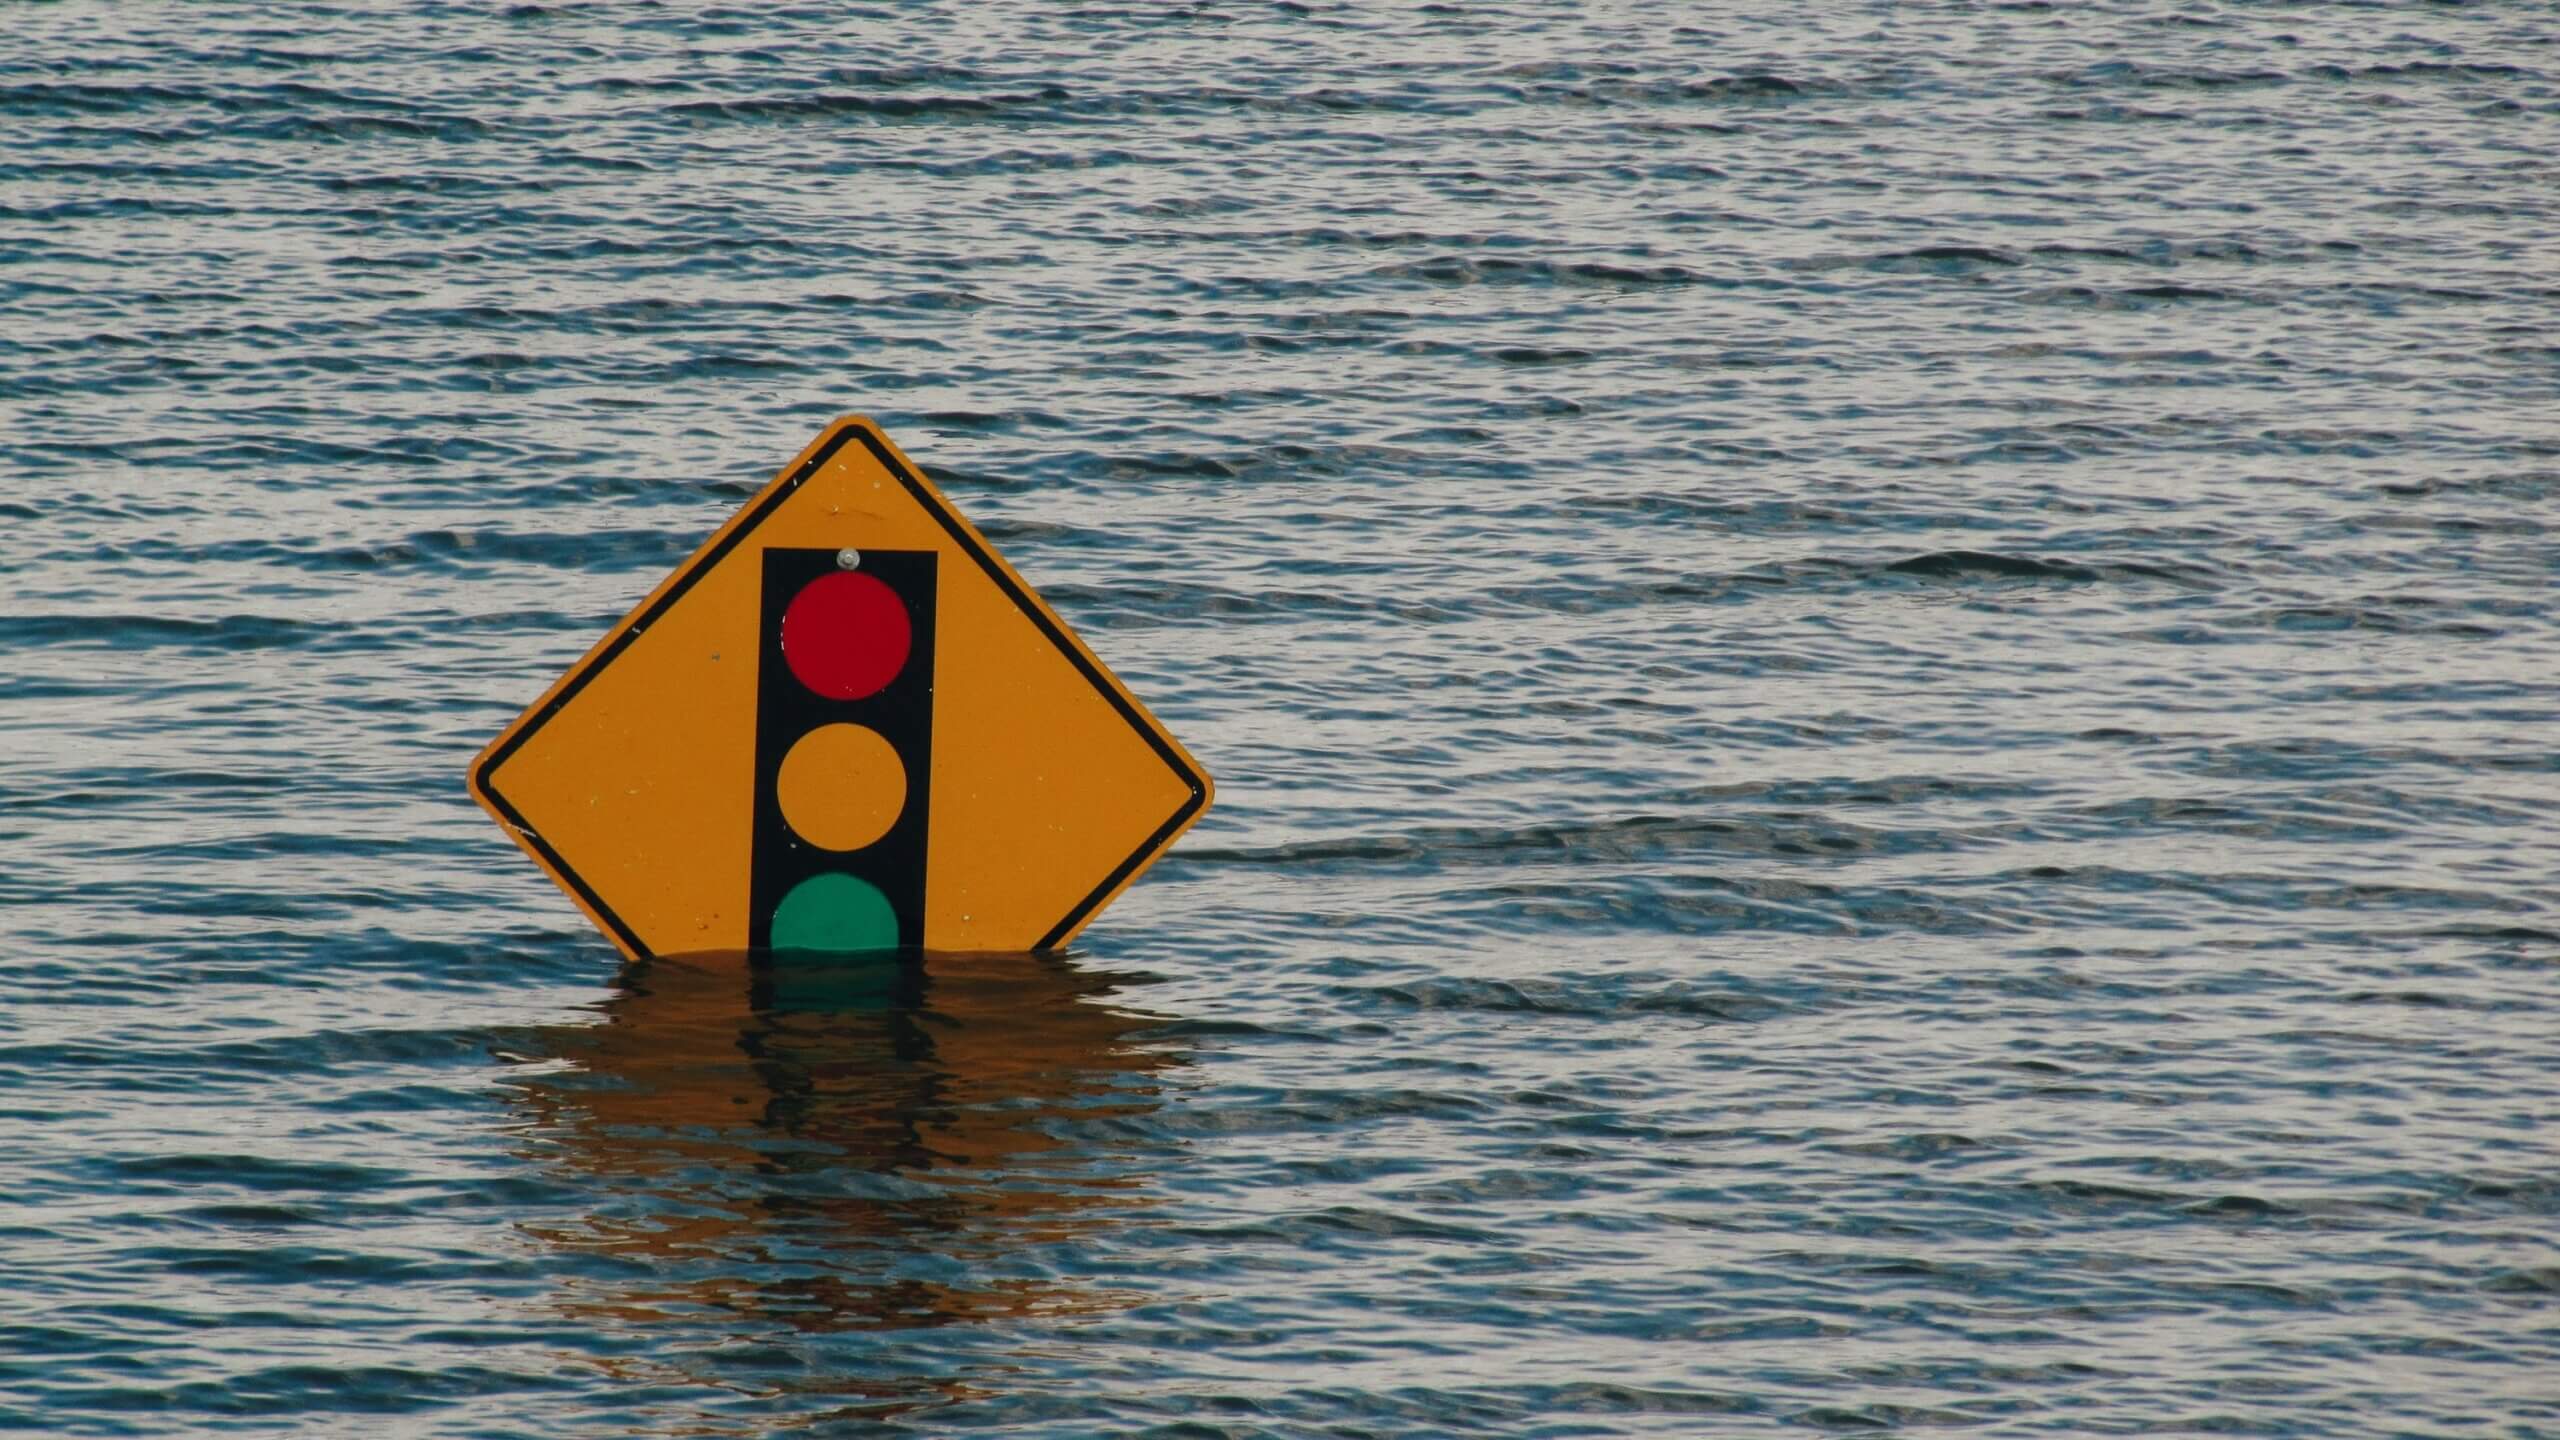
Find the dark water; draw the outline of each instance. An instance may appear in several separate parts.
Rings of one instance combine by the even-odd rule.
[[[1575,1436],[1942,1428],[2021,1434],[2560,1435],[2560,613],[2560,25],[2549,5],[1431,5],[450,6],[38,6],[0,22],[0,1426],[49,1434]],[[716,962],[619,974],[614,954],[464,798],[466,758],[834,413],[877,415],[1214,770],[1220,808],[1067,954],[753,984]]]

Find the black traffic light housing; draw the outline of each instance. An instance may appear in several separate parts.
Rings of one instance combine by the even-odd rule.
[[[848,875],[871,885],[888,901],[900,946],[915,947],[924,936],[927,845],[929,831],[937,561],[935,552],[777,548],[764,551],[758,668],[750,892],[749,945],[761,951],[772,947],[775,912],[798,885],[829,873]],[[783,648],[784,617],[795,599],[813,583],[844,570],[849,559],[857,573],[882,581],[904,606],[911,636],[905,662],[881,689],[856,699],[834,699],[809,687],[786,660]],[[827,850],[796,832],[783,813],[778,781],[785,758],[804,736],[829,724],[863,725],[884,739],[905,768],[904,807],[879,839],[851,851]]]

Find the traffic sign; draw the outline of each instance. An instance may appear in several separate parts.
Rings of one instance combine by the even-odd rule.
[[[838,420],[490,744],[470,767],[472,795],[630,957],[746,948],[846,952],[905,946],[978,951],[1054,948],[1073,936],[1207,808],[1213,789],[1205,771],[870,420]]]

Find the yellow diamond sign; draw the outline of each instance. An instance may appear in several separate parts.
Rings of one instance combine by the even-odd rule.
[[[1039,950],[1063,944],[1150,864],[1211,802],[1208,774],[874,424],[857,416],[837,421],[480,753],[469,774],[472,794],[628,956],[712,950]]]

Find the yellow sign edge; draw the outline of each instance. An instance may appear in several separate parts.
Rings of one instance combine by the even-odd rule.
[[[834,421],[653,589],[476,755],[466,775],[472,798],[630,960],[648,958],[651,953],[504,799],[494,784],[494,771],[534,729],[658,610],[684,589],[849,440],[860,439],[1006,593],[1121,711],[1191,790],[1172,816],[1033,946],[1038,950],[1054,949],[1068,942],[1195,822],[1214,800],[1214,783],[1206,770],[945,497],[918,466],[869,418],[850,414]]]

